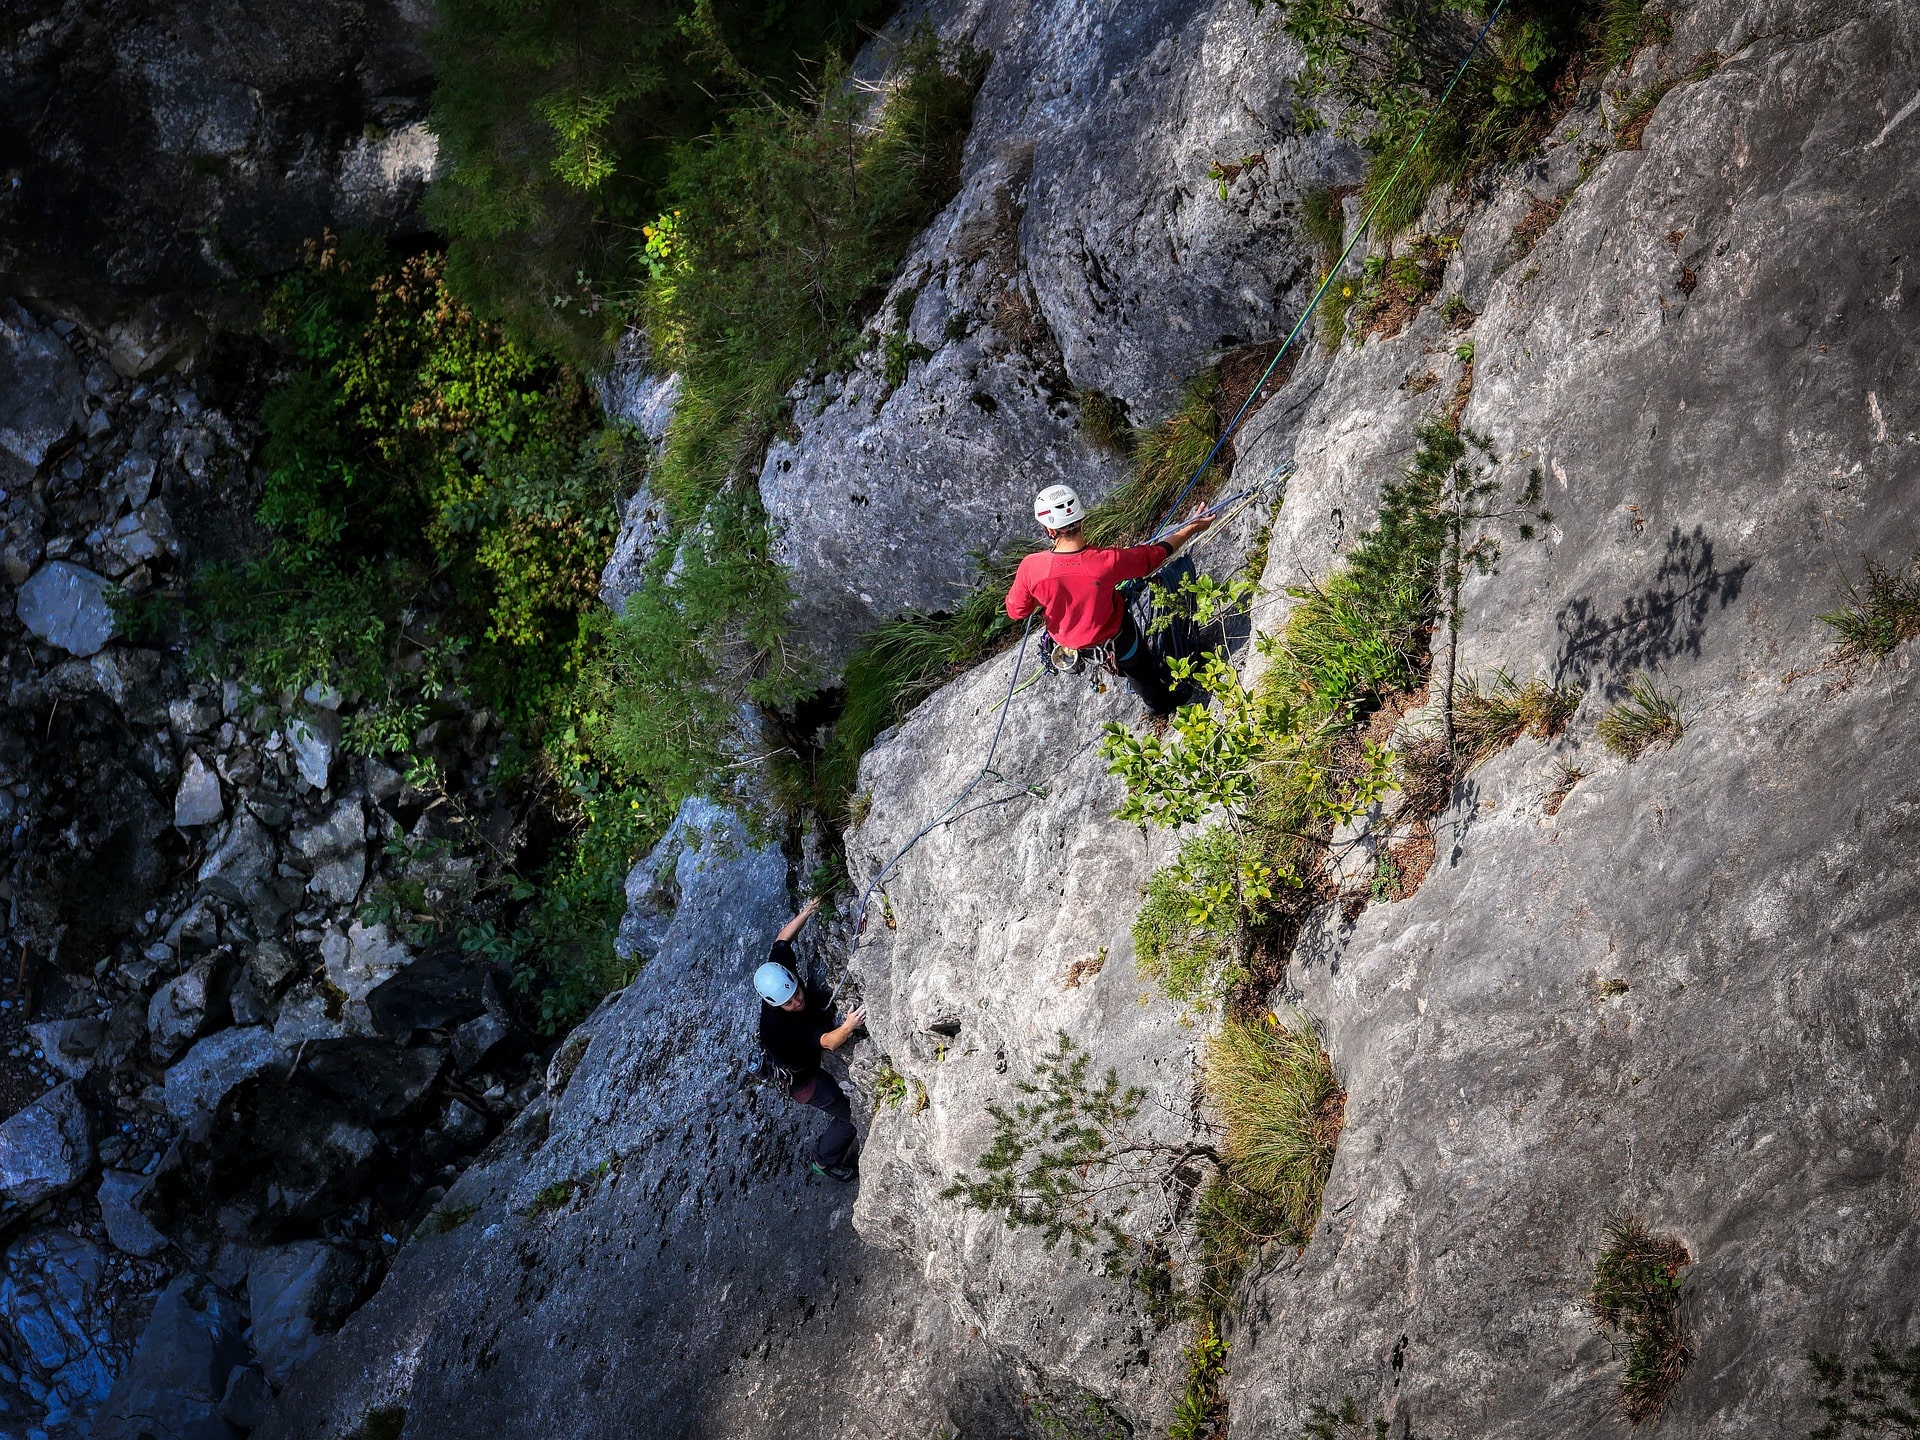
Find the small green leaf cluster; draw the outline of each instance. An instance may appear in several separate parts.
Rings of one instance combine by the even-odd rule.
[[[1187,1350],[1188,1376],[1168,1429],[1168,1440],[1202,1440],[1215,1433],[1215,1423],[1220,1417],[1224,1404],[1221,1389],[1225,1379],[1229,1347],[1212,1319],[1205,1322]]]

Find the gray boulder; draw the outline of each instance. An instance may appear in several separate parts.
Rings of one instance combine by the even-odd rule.
[[[248,1361],[240,1306],[206,1277],[190,1273],[175,1278],[160,1296],[130,1362],[118,1378],[95,1421],[92,1440],[232,1440],[236,1433],[219,1413],[233,1370]]]
[[[71,430],[75,405],[85,391],[79,366],[63,339],[43,326],[11,299],[0,307],[0,483],[9,488],[32,481],[52,450]]]
[[[251,1322],[248,1338],[263,1374],[276,1390],[284,1387],[298,1368],[320,1351],[323,1334],[335,1327],[355,1298],[360,1272],[356,1259],[320,1241],[302,1241],[257,1252],[249,1268],[247,1283]]]
[[[269,1026],[235,1026],[196,1042],[183,1058],[168,1068],[165,1079],[165,1100],[168,1113],[183,1123],[213,1110],[231,1089],[287,1060]]]
[[[0,1198],[24,1207],[77,1186],[91,1169],[94,1157],[90,1118],[71,1081],[66,1081],[0,1124]]]
[[[186,828],[213,823],[221,819],[225,812],[219,777],[197,752],[190,752],[175,794],[174,822],[177,827]]]
[[[220,1407],[221,1418],[238,1430],[251,1431],[263,1423],[271,1407],[272,1393],[260,1369],[254,1366],[243,1366],[233,1371]]]
[[[228,887],[254,909],[275,904],[271,883],[275,856],[272,837],[249,810],[239,810],[232,817],[216,848],[204,860],[196,875],[202,885],[220,884]]]
[[[80,1079],[92,1069],[96,1055],[105,1037],[105,1027],[98,1018],[84,1017],[73,1019],[36,1022],[28,1026],[48,1065],[68,1079]]]
[[[110,1169],[104,1171],[97,1197],[108,1238],[117,1250],[142,1258],[151,1258],[166,1249],[168,1238],[158,1230],[139,1206],[151,1185],[151,1178],[136,1172]]]
[[[617,613],[623,612],[628,598],[640,588],[669,527],[665,507],[644,484],[623,504],[621,524],[614,548],[601,574],[600,596],[604,604]]]
[[[0,1424],[9,1436],[33,1434],[78,1435],[108,1395],[125,1356],[109,1329],[106,1258],[97,1246],[63,1229],[33,1230],[14,1239],[0,1258],[0,1394],[7,1408],[0,1411]]]
[[[55,560],[41,567],[19,590],[16,597],[16,614],[29,633],[82,659],[95,654],[105,646],[113,632],[113,614],[107,599],[111,586],[101,575],[68,562]]]
[[[207,956],[182,974],[157,987],[148,1004],[149,1048],[157,1062],[167,1064],[198,1037],[225,1017],[226,965],[223,955]]]
[[[293,752],[298,773],[306,784],[315,789],[326,789],[339,737],[337,716],[328,711],[319,711],[308,717],[296,717],[288,721],[284,730],[285,737]]]
[[[128,568],[179,555],[179,538],[164,500],[155,498],[116,521],[104,538],[105,547]]]
[[[294,829],[290,837],[291,848],[312,870],[307,889],[314,895],[333,904],[351,903],[357,896],[367,872],[365,809],[357,796],[349,796],[340,800],[315,824]]]

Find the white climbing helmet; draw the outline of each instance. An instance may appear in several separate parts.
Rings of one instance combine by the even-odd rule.
[[[797,993],[799,988],[798,980],[788,968],[776,961],[769,960],[761,965],[755,973],[753,983],[756,990],[764,1001],[775,1006],[783,1005]]]
[[[1069,528],[1080,523],[1084,519],[1085,511],[1077,494],[1070,486],[1062,484],[1048,487],[1036,496],[1033,509],[1036,520],[1044,527],[1057,530]]]

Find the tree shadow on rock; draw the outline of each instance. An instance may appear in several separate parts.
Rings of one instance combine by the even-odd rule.
[[[1717,564],[1714,544],[1697,525],[1690,535],[1673,528],[1650,585],[1628,597],[1614,612],[1602,614],[1593,596],[1575,597],[1555,617],[1561,643],[1555,666],[1555,682],[1591,686],[1597,676],[1604,676],[1604,695],[1614,699],[1622,690],[1625,676],[1637,670],[1651,670],[1680,656],[1697,656],[1709,617],[1736,601],[1753,562],[1744,560],[1726,569]]]

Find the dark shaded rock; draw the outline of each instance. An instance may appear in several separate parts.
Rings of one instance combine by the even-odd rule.
[[[151,1186],[150,1178],[132,1171],[108,1170],[103,1173],[98,1193],[101,1216],[110,1240],[116,1249],[140,1258],[149,1258],[166,1249],[167,1239],[153,1224],[140,1207]]]
[[[312,1043],[292,1080],[301,1087],[327,1097],[358,1119],[371,1123],[395,1121],[415,1108],[428,1093],[445,1063],[446,1051],[430,1047],[405,1049],[380,1039],[349,1038]]]
[[[80,368],[66,342],[10,300],[0,304],[0,484],[10,488],[33,480],[52,450],[72,430],[74,407],[84,390]]]
[[[272,1396],[261,1370],[254,1366],[244,1366],[233,1370],[220,1407],[221,1418],[238,1430],[251,1431],[263,1422],[270,1408]]]
[[[366,1002],[376,1032],[404,1041],[413,1030],[443,1028],[486,1011],[486,989],[491,975],[487,967],[470,959],[452,942],[434,946],[367,993]]]
[[[473,1071],[486,1061],[496,1048],[513,1034],[513,1028],[491,1013],[481,1015],[458,1028],[453,1035],[453,1057],[456,1070],[463,1075]]]
[[[92,1440],[230,1440],[237,1433],[219,1414],[233,1370],[247,1362],[243,1315],[237,1303],[203,1275],[185,1274],[175,1279],[161,1295],[134,1354],[95,1420]]]
[[[239,1085],[288,1060],[267,1026],[237,1026],[202,1039],[166,1072],[165,1093],[167,1110],[176,1120],[187,1122],[213,1111],[227,1094]]]

